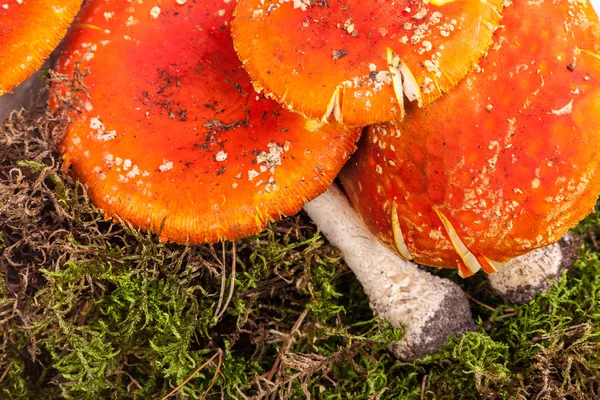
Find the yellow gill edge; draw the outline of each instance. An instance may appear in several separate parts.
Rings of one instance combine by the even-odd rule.
[[[477,272],[481,269],[481,265],[475,256],[466,246],[460,238],[456,232],[450,221],[445,217],[443,213],[436,208],[433,209],[437,214],[441,221],[447,233],[454,248],[459,256],[467,267],[473,274]],[[464,277],[460,270],[459,268],[459,276]]]
[[[405,117],[404,94],[402,80],[402,74],[399,68],[400,58],[394,53],[392,49],[387,48],[387,62],[389,71],[392,77],[392,83],[394,92],[399,106],[401,111],[400,116],[401,121]]]
[[[405,114],[404,96],[411,102],[417,101],[418,106],[422,108],[423,101],[420,86],[412,72],[406,63],[404,63],[401,59],[391,48],[387,48],[387,52],[386,57],[389,71],[392,77],[392,83],[394,92],[401,110],[401,117],[403,118]]]
[[[454,0],[432,0],[428,3],[437,6],[442,6],[449,3],[456,1]]]
[[[420,86],[412,72],[409,68],[406,63],[399,59],[399,65],[398,67],[402,75],[403,79],[403,85],[404,95],[412,102],[416,100],[419,107],[422,107],[423,103],[421,91]]]
[[[327,122],[329,117],[333,114],[336,121],[341,124],[342,122],[342,112],[340,103],[341,85],[338,85],[334,91],[328,104],[327,109],[321,120],[324,124]]]
[[[394,201],[392,208],[392,213],[391,217],[393,237],[396,248],[402,258],[407,261],[412,260],[413,258],[404,240],[403,233],[400,226],[396,203]]]

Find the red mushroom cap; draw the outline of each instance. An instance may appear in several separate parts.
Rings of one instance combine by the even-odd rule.
[[[66,33],[69,26],[73,21],[84,0],[6,0],[0,6],[0,96],[10,91],[42,66],[43,62],[57,46]]]
[[[90,74],[85,79],[90,99],[82,98],[83,110],[69,127],[63,145],[66,163],[86,186],[92,201],[109,216],[118,216],[145,230],[158,231],[163,223],[162,239],[194,243],[240,238],[262,231],[268,222],[299,211],[304,203],[325,190],[354,149],[359,131],[328,124],[316,132],[306,128],[306,119],[282,109],[275,101],[265,99],[255,92],[233,49],[229,28],[233,4],[217,0],[189,1],[182,5],[169,1],[153,1],[140,4],[102,0],[92,0],[87,3],[79,19],[80,25],[69,35],[57,66],[59,72],[71,74],[77,61],[84,58],[81,68],[89,68]],[[57,97],[71,97],[68,84],[57,88]]]
[[[492,32],[497,28],[502,7],[502,0],[475,1],[459,0],[343,0],[240,0],[236,8],[232,31],[237,52],[256,85],[290,108],[314,119],[327,119],[332,113],[338,121],[348,125],[359,126],[401,118],[404,112],[404,97],[419,104],[427,104],[455,86],[487,50],[492,41]]]
[[[496,32],[496,43],[482,62],[480,72],[471,74],[452,91],[426,108],[409,110],[403,123],[380,124],[370,128],[359,151],[342,174],[342,180],[351,200],[375,233],[406,257],[426,265],[457,268],[466,276],[480,267],[487,271],[494,271],[493,261],[503,262],[536,248],[554,243],[591,211],[600,192],[600,151],[600,27],[597,17],[588,2],[516,2],[504,10],[503,27]]]

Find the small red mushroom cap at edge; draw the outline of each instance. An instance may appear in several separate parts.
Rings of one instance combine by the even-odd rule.
[[[43,62],[62,40],[80,8],[83,0],[15,0],[0,2],[0,96],[10,91],[42,66]]]
[[[420,105],[426,105],[454,87],[472,68],[492,43],[492,34],[501,20],[502,0],[473,1],[466,0],[238,0],[232,28],[235,48],[256,86],[280,102],[312,119],[326,120],[330,117],[345,125],[360,126],[403,118],[405,102],[412,101]]]
[[[493,273],[495,262],[503,262],[558,240],[592,210],[600,191],[600,117],[600,23],[588,1],[547,1],[540,3],[516,2],[504,9],[502,27],[495,34],[496,43],[480,63],[481,72],[471,74],[453,90],[429,106],[422,109],[410,108],[404,121],[371,126],[359,145],[359,150],[341,174],[343,184],[353,204],[376,235],[405,257],[425,265],[458,268],[465,277],[480,268]]]
[[[161,233],[163,240],[194,243],[236,239],[260,232],[268,222],[298,212],[305,202],[325,191],[353,150],[360,131],[329,124],[314,131],[305,119],[256,93],[233,49],[229,27],[234,2],[229,3],[218,0],[189,1],[182,5],[161,0],[136,4],[103,0],[91,0],[86,3],[78,20],[80,24],[69,34],[57,66],[58,73],[72,74],[76,63],[83,58],[80,68],[91,71],[85,79],[90,98],[81,95],[82,109],[68,128],[62,147],[66,163],[87,188],[90,198],[108,217],[119,216],[136,227]],[[57,98],[73,97],[68,85],[60,85],[55,92]]]

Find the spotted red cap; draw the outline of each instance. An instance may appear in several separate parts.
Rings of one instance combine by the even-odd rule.
[[[310,118],[326,120],[332,113],[336,120],[348,125],[360,126],[403,117],[405,100],[426,105],[453,87],[470,71],[492,42],[492,33],[499,25],[502,0],[475,1],[459,0],[345,0],[239,0],[232,31],[236,49],[247,70],[257,86],[277,100]]]
[[[82,4],[82,0],[5,0],[0,3],[0,96],[10,91],[42,66],[43,62],[57,46],[66,33],[69,26],[73,21]]]
[[[362,143],[359,151],[342,174],[342,180],[350,198],[374,232],[402,255],[422,264],[459,269],[466,276],[481,268],[489,272],[494,271],[494,262],[502,262],[556,241],[591,211],[600,192],[600,151],[600,106],[600,27],[597,17],[587,1],[577,2],[516,2],[505,9],[502,28],[497,31],[495,44],[482,62],[480,71],[469,75],[459,86],[428,107],[408,110],[405,122],[376,125],[370,128]]]
[[[325,190],[354,149],[360,131],[329,124],[318,130],[299,115],[291,113],[255,92],[233,49],[229,27],[233,4],[219,0],[177,2],[155,0],[135,3],[92,0],[86,4],[79,19],[80,25],[69,35],[57,66],[59,72],[71,74],[77,61],[84,59],[80,67],[90,69],[84,83],[89,89],[89,99],[83,98],[82,111],[68,129],[62,146],[67,164],[86,186],[92,201],[109,216],[120,216],[136,227],[156,232],[162,227],[162,238],[178,242],[200,243],[244,237],[261,231],[269,221],[298,212],[305,203]],[[57,96],[70,96],[68,85],[57,88]]]

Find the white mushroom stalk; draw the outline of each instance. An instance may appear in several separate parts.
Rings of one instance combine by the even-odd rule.
[[[419,268],[417,264],[402,259],[390,250],[371,234],[340,189],[334,185],[327,192],[305,205],[304,209],[331,243],[341,251],[347,264],[361,283],[376,314],[388,320],[396,327],[404,326],[406,330],[404,337],[399,342],[392,344],[391,349],[397,357],[410,360],[436,352],[449,338],[453,333],[458,334],[474,327],[468,301],[463,291],[451,281],[437,277]]]
[[[497,273],[489,275],[489,283],[496,294],[511,302],[518,303],[525,303],[531,301],[537,293],[544,292],[551,286],[553,281],[559,280],[563,271],[567,268],[578,255],[578,249],[581,243],[577,238],[567,233],[560,241],[549,246],[537,249],[511,260],[498,269]]]
[[[498,295],[519,303],[527,302],[533,299],[537,291],[547,288],[550,280],[554,279],[558,276],[563,259],[560,244],[556,243],[546,247],[535,250],[522,256],[511,260],[501,268],[499,268],[497,273],[489,276],[489,281],[491,286]]]
[[[7,118],[8,118],[11,112],[16,111],[23,107],[25,108],[29,108],[33,107],[37,98],[42,95],[40,92],[42,90],[46,83],[41,74],[36,73],[23,82],[18,86],[14,88],[12,92],[0,96],[0,122]],[[50,67],[52,61],[48,61],[43,65],[47,68]]]

